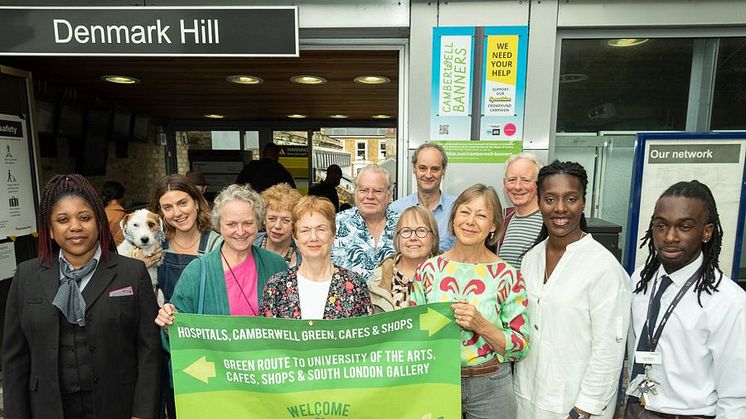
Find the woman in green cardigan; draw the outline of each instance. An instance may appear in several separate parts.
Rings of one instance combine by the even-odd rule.
[[[263,289],[269,277],[286,269],[287,265],[282,257],[253,245],[261,221],[264,217],[264,205],[260,196],[248,186],[234,185],[227,186],[216,198],[212,214],[213,226],[217,226],[224,241],[220,247],[193,261],[185,268],[175,288],[170,304],[165,304],[160,310],[155,322],[164,328],[173,323],[173,313],[178,312],[198,313],[202,272],[205,271],[205,282],[202,314],[239,315],[257,315]]]

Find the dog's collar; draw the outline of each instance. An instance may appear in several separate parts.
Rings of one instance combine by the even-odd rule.
[[[131,234],[129,234],[124,228],[123,233],[124,239],[129,242],[132,246],[137,247],[138,247],[134,239]]]

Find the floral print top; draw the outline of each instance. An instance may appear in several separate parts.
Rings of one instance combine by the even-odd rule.
[[[337,319],[364,316],[372,313],[370,298],[366,286],[356,273],[340,267],[335,264],[324,312],[323,319]],[[297,276],[298,267],[294,267],[273,275],[266,284],[260,306],[260,315],[271,318],[301,319],[300,305]]]
[[[365,283],[372,272],[377,267],[388,257],[394,255],[394,239],[396,226],[399,216],[396,212],[388,208],[386,210],[386,223],[381,237],[376,244],[368,229],[362,216],[356,207],[337,214],[336,219],[336,227],[337,231],[332,250],[332,259],[335,264],[356,272]]]
[[[466,263],[451,261],[439,255],[424,262],[415,273],[413,292],[410,297],[410,305],[454,301],[464,301],[475,306],[486,320],[497,327],[504,335],[506,346],[504,356],[494,350],[482,336],[470,330],[461,329],[461,358],[463,366],[477,366],[497,357],[500,362],[517,361],[523,359],[528,352],[530,333],[527,317],[527,297],[524,280],[512,266],[502,260],[489,263]]]

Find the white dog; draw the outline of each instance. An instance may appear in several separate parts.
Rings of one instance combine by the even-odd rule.
[[[134,257],[135,252],[138,248],[144,256],[149,257],[161,249],[162,243],[165,239],[162,220],[158,215],[145,209],[140,209],[124,216],[124,218],[119,222],[125,239],[117,248],[119,254],[129,257]],[[148,269],[153,287],[159,306],[163,305],[165,298],[162,292],[158,287],[157,274],[157,266],[161,264],[160,261],[156,264]]]

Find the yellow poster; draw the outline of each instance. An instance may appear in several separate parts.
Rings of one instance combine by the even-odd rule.
[[[517,75],[518,49],[519,35],[487,35],[487,58],[485,64],[485,85],[484,115],[513,115],[515,110]]]

